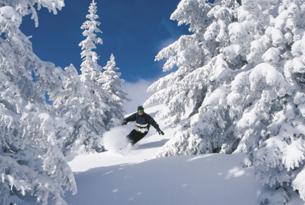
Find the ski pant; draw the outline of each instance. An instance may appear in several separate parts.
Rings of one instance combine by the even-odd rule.
[[[133,145],[135,144],[140,140],[146,136],[148,132],[144,132],[144,133],[136,131],[137,130],[132,130],[128,136],[127,137]]]

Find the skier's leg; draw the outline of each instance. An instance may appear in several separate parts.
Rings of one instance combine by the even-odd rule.
[[[133,143],[134,142],[133,144],[135,144],[147,135],[148,132],[143,133],[135,131],[137,132],[135,135]]]
[[[132,130],[128,135],[127,137],[132,144],[135,144],[137,141],[137,133],[139,133],[135,130]]]

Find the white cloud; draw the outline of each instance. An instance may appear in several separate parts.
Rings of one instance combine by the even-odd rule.
[[[149,93],[147,93],[147,89],[152,83],[152,81],[143,80],[139,80],[136,82],[125,82],[123,90],[128,94],[128,99],[129,97],[130,101],[126,103],[124,107],[125,111],[127,114],[135,112],[137,108],[137,106],[142,105],[149,96]]]

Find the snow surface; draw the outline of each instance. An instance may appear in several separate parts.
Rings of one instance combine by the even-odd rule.
[[[154,133],[141,141],[136,148],[129,150],[123,150],[122,152],[110,151],[98,154],[83,155],[78,157],[69,164],[76,173],[76,179],[78,186],[78,194],[74,196],[67,196],[68,204],[77,205],[81,205],[85,204],[96,205],[104,204],[111,205],[129,204],[142,205],[153,205],[190,204],[194,205],[199,204],[211,204],[226,205],[230,204],[239,205],[255,205],[258,187],[254,175],[252,168],[242,168],[243,154],[229,155],[220,154],[201,156],[189,156],[169,158],[159,158],[155,159],[155,155],[160,151],[162,145],[168,140],[167,136],[171,135],[171,130],[166,130],[166,137],[160,137]]]
[[[97,154],[80,155],[70,162],[70,166],[74,172],[84,172],[94,168],[112,166],[126,164],[133,164],[143,162],[149,160],[154,159],[156,154],[160,151],[161,147],[168,141],[168,137],[173,133],[170,129],[165,131],[165,137],[157,135],[153,129],[154,128],[150,129],[150,133],[133,148],[129,149],[127,148],[121,151],[116,148],[120,148],[122,144],[126,144],[125,136],[133,129],[130,125],[125,129],[121,128],[110,131],[117,134],[117,131],[121,131],[122,136],[114,135],[114,138],[112,142],[107,142],[109,149],[112,145],[113,150]],[[106,133],[107,139],[109,134],[110,133]],[[122,142],[119,142],[119,138],[121,138]]]
[[[193,156],[187,156],[164,158],[156,158],[155,156],[160,152],[162,147],[169,139],[173,133],[174,129],[165,129],[165,136],[158,136],[152,127],[148,136],[141,140],[136,147],[119,150],[115,148],[111,151],[95,154],[82,155],[75,158],[70,165],[75,174],[78,187],[78,192],[75,196],[69,195],[65,196],[68,204],[75,205],[82,205],[86,204],[95,205],[121,205],[125,204],[142,205],[200,205],[204,204],[227,205],[258,205],[257,196],[259,192],[259,184],[256,182],[253,168],[243,168],[242,163],[245,157],[244,153],[231,155],[221,154],[216,154]],[[107,138],[111,139],[111,134],[113,134],[114,140],[107,143],[117,143],[121,136],[123,143],[125,137],[131,130],[133,126],[129,125],[125,127],[118,127],[106,134]],[[295,198],[288,205],[299,205],[304,204],[299,200]],[[156,107],[149,110],[151,113],[160,108]]]
[[[165,158],[147,161],[142,163],[126,165],[118,165],[101,167],[76,174],[76,180],[79,186],[77,195],[67,197],[68,203],[75,205],[81,205],[85,204],[96,205],[104,204],[111,205],[125,204],[150,205],[180,204],[183,205],[190,204],[194,205],[211,204],[225,205],[229,204],[236,205],[240,204],[255,205],[256,201],[257,186],[251,168],[245,169],[239,167],[244,155],[236,155],[232,156],[224,155],[208,155],[210,156],[188,157]]]

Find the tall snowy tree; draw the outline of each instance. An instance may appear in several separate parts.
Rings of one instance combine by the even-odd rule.
[[[109,113],[110,114],[109,119],[113,119],[112,125],[116,125],[120,124],[122,119],[124,118],[123,113],[124,113],[123,106],[124,104],[127,100],[127,95],[123,90],[122,86],[124,82],[121,78],[120,79],[121,73],[120,74],[119,69],[116,64],[115,57],[112,53],[110,57],[110,58],[106,65],[103,69],[102,79],[101,77],[102,83],[101,81],[104,90],[109,93],[110,97],[111,97],[110,102],[111,109]]]
[[[261,197],[261,201],[271,204],[284,204],[288,201],[294,190],[297,190],[301,198],[304,200],[304,158],[305,154],[304,143],[304,127],[305,123],[303,114],[304,78],[304,35],[305,25],[303,19],[305,15],[305,3],[301,1],[284,1],[273,2],[263,1],[258,3],[253,1],[245,2],[241,9],[246,12],[256,11],[263,14],[267,14],[268,18],[260,21],[268,26],[261,27],[255,36],[255,39],[249,44],[248,61],[251,66],[249,70],[241,73],[237,75],[232,83],[232,87],[228,98],[232,102],[246,102],[244,103],[239,103],[243,113],[233,111],[236,118],[237,125],[234,129],[241,141],[237,150],[242,150],[250,151],[259,178],[266,190]],[[244,89],[241,93],[240,86]],[[241,23],[246,20],[240,19]],[[248,100],[252,100],[250,105]]]
[[[81,113],[84,108],[82,102],[82,90],[83,88],[78,74],[76,69],[72,64],[63,70],[66,71],[61,75],[62,81],[62,86],[58,89],[52,92],[50,96],[53,101],[53,105],[58,115],[62,116],[66,125],[58,134],[62,151],[67,158],[70,159],[74,157],[78,153],[80,148],[83,144],[83,140],[80,136],[80,127],[81,127],[79,122],[82,118]]]
[[[57,111],[58,115],[64,116],[63,117],[68,126],[59,133],[62,144],[62,149],[64,153],[68,158],[72,158],[81,152],[89,152],[94,150],[99,151],[103,150],[103,147],[101,143],[101,138],[104,132],[110,128],[110,123],[111,119],[108,118],[110,107],[108,102],[110,97],[110,95],[103,90],[101,85],[96,85],[97,82],[92,80],[82,81],[79,75],[78,75],[75,67],[72,65],[65,69],[63,76],[63,86],[50,96],[54,100],[53,104]]]
[[[93,0],[90,4],[88,13],[86,17],[87,19],[82,25],[84,40],[79,44],[82,50],[81,55],[83,61],[81,65],[81,73],[80,77],[82,82],[81,87],[81,102],[82,106],[80,118],[81,122],[79,130],[84,133],[79,134],[83,140],[87,150],[93,149],[100,152],[102,149],[101,139],[104,132],[110,128],[110,123],[111,119],[109,119],[110,106],[109,102],[110,96],[103,88],[101,83],[102,75],[102,67],[98,63],[98,55],[95,50],[98,44],[102,44],[102,39],[97,35],[102,31],[97,27],[100,25],[99,18],[97,14],[97,3]]]
[[[38,22],[36,8],[45,7],[55,13],[64,6],[63,1],[59,0],[30,1],[24,0],[0,0],[0,77],[1,75],[0,90],[0,172],[1,176],[0,187],[0,204],[7,204],[20,200],[29,200],[34,197],[40,204],[66,204],[63,198],[63,194],[65,190],[76,191],[76,186],[72,172],[67,164],[63,155],[58,147],[58,142],[56,138],[57,132],[60,128],[60,118],[57,118],[47,105],[42,97],[43,93],[47,90],[52,90],[56,87],[61,85],[60,77],[62,70],[49,63],[43,62],[33,53],[30,40],[19,29],[24,15],[32,14],[34,21]],[[33,72],[38,79],[35,83],[33,79]]]
[[[64,82],[62,87],[50,96],[54,101],[54,105],[58,113],[62,115],[71,129],[62,130],[61,137],[63,142],[62,149],[69,158],[81,152],[99,151],[103,151],[103,147],[101,139],[105,131],[110,129],[122,116],[121,105],[119,101],[114,101],[113,96],[120,93],[112,93],[112,90],[105,90],[104,82],[104,78],[101,67],[98,63],[98,55],[95,50],[98,44],[102,44],[102,39],[98,35],[100,32],[97,11],[97,3],[93,0],[90,4],[88,14],[86,17],[87,20],[81,25],[85,39],[79,45],[82,51],[81,54],[82,61],[81,68],[81,74],[77,75],[76,70],[73,65],[66,68],[62,78]],[[106,76],[110,74],[110,69]]]
[[[101,31],[98,27],[100,26],[100,22],[98,21],[99,17],[97,14],[97,3],[93,0],[91,1],[89,8],[88,13],[86,16],[86,21],[82,24],[81,28],[83,31],[83,36],[86,38],[78,45],[80,46],[82,50],[81,55],[82,60],[83,60],[81,64],[81,77],[82,81],[91,80],[98,80],[96,79],[99,75],[101,69],[98,63],[98,55],[95,51],[98,45],[103,43],[103,40],[97,35],[102,32]]]
[[[226,105],[217,100],[212,93],[217,88],[218,96],[225,92],[226,86],[219,86],[231,78],[234,69],[243,65],[242,61],[233,62],[230,64],[225,61],[225,55],[221,52],[223,47],[229,44],[229,40],[228,25],[235,21],[234,10],[239,5],[234,1],[216,1],[212,4],[205,1],[197,0],[183,0],[179,4],[176,10],[171,16],[171,20],[177,20],[179,24],[185,24],[189,25],[189,29],[192,34],[181,36],[177,41],[160,51],[155,60],[165,60],[163,71],[170,71],[174,68],[178,68],[149,87],[149,91],[154,94],[147,100],[146,105],[160,103],[165,105],[163,110],[158,114],[160,118],[165,119],[166,124],[176,127],[176,134],[166,146],[162,155],[184,154],[188,154],[211,152],[218,150],[225,138],[220,139],[220,133],[224,133],[229,124],[220,123],[222,119],[227,117],[225,110]],[[210,112],[205,117],[200,119],[207,120],[205,126],[201,126],[202,131],[192,134],[193,131],[190,119],[198,113],[200,109],[206,109]],[[215,109],[222,109],[222,112],[216,113]],[[204,104],[206,108],[202,108]]]
[[[255,166],[257,175],[264,187],[261,193],[260,198],[262,204],[286,204],[292,194],[298,193],[304,201],[304,172],[305,157],[304,140],[304,72],[304,38],[305,24],[303,20],[305,13],[305,2],[297,0],[290,1],[284,0],[269,1],[265,0],[253,0],[233,1],[217,0],[212,3],[201,0],[182,0],[171,17],[179,23],[189,25],[192,34],[183,36],[158,54],[157,60],[165,59],[164,70],[169,70],[176,66],[176,70],[153,84],[149,89],[153,94],[146,104],[160,103],[165,105],[165,110],[159,113],[159,117],[167,118],[168,123],[178,127],[175,136],[165,147],[161,155],[189,154],[219,152],[231,153],[236,152],[248,152],[251,163]]]

